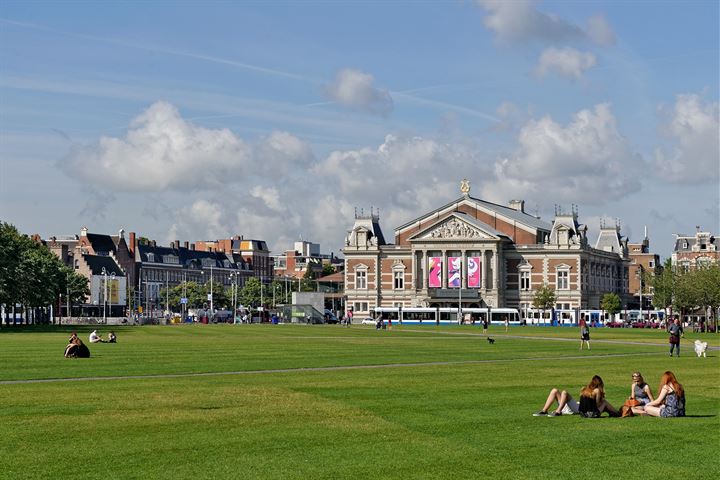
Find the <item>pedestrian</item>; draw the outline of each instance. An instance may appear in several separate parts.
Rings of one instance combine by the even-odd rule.
[[[507,316],[505,316],[504,319],[505,332],[507,333],[509,330],[509,320]]]
[[[673,354],[673,350],[676,349],[676,354],[679,358],[680,354],[680,338],[685,335],[681,324],[679,319],[676,314],[674,321],[668,328],[670,349],[670,356],[674,355]]]
[[[487,334],[488,332],[488,319],[485,315],[482,319],[483,329],[483,334]]]
[[[584,349],[583,348],[584,344],[588,344],[587,345],[588,350],[590,350],[590,333],[584,314],[581,314],[580,323],[579,321],[581,339],[580,350]]]

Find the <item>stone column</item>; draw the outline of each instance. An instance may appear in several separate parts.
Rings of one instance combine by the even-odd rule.
[[[487,256],[486,254],[487,252],[484,248],[481,252],[481,263],[480,267],[481,281],[481,287],[484,291],[487,287]]]
[[[442,280],[440,289],[441,288],[447,288],[448,275],[447,262],[447,250],[442,249]]]
[[[421,270],[422,274],[422,287],[427,290],[428,286],[428,259],[427,250],[423,250],[421,258],[422,266]]]
[[[493,256],[493,289],[499,290],[501,286],[499,282],[499,270],[498,251],[495,247],[492,252]]]

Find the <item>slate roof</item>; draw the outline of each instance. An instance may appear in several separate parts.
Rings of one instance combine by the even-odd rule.
[[[116,245],[110,235],[87,233],[87,239],[92,246],[93,250],[97,253],[103,252],[107,253],[112,252],[116,252]]]
[[[421,220],[441,211],[445,210],[464,201],[468,201],[482,207],[482,208],[493,211],[501,215],[520,223],[537,229],[549,231],[552,229],[552,225],[532,215],[504,206],[472,197],[470,195],[461,197],[419,217],[395,229],[401,230],[416,223]]]
[[[137,248],[141,263],[147,263],[171,265],[176,265],[180,267],[196,268],[198,269],[207,268],[211,265],[215,268],[247,269],[247,265],[243,260],[241,256],[236,254],[228,254],[220,252],[214,252],[191,250],[183,247],[177,248],[139,244]],[[166,256],[173,256],[178,258],[178,263],[166,261]],[[149,259],[149,253],[155,256],[151,262]]]
[[[105,268],[106,274],[110,275],[114,273],[116,277],[124,277],[125,275],[121,268],[118,266],[113,257],[86,254],[82,257],[88,265],[93,275],[102,275],[103,268]]]

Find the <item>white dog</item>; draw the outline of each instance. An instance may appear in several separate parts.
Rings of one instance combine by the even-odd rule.
[[[702,342],[699,340],[695,340],[694,345],[695,351],[698,357],[702,357],[700,356],[706,357],[707,342]]]

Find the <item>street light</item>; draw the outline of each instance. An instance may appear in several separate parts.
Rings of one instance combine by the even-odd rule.
[[[104,278],[104,296],[103,301],[104,299],[103,306],[103,324],[107,324],[106,312],[107,308],[107,294],[108,296],[107,279],[108,273],[105,267],[102,267],[101,272]],[[114,281],[115,277],[115,272],[110,273],[111,281],[115,282]],[[110,308],[112,307],[112,303],[110,301]]]

